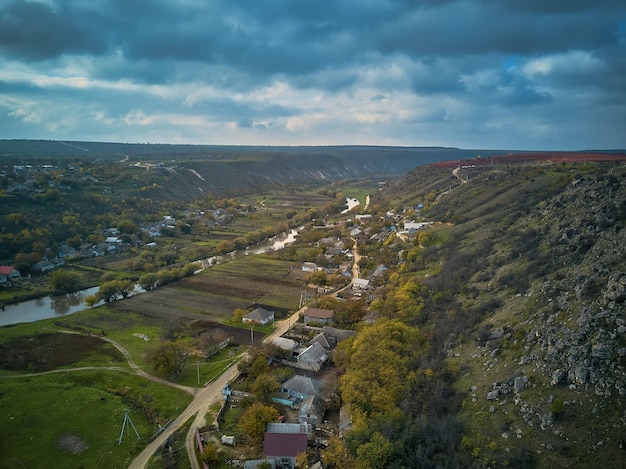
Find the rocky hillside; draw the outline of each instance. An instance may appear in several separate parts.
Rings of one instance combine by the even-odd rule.
[[[378,196],[376,201],[403,208],[424,202],[426,208],[415,216],[441,223],[432,230],[433,246],[424,249],[422,256],[425,261],[414,274],[430,292],[430,323],[443,322],[442,314],[458,325],[448,324],[449,335],[440,338],[448,366],[459,371],[455,386],[464,398],[459,412],[465,428],[462,448],[473,455],[477,466],[504,465],[513,460],[525,466],[554,467],[618,467],[626,449],[626,186],[626,166],[622,163],[578,163],[465,166],[452,173],[453,168],[420,167]]]

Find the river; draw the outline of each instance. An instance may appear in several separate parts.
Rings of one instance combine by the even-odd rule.
[[[0,311],[0,326],[4,326],[19,323],[27,323],[62,316],[89,309],[84,303],[85,298],[96,293],[100,287],[93,287],[68,295],[49,296],[7,305]],[[289,233],[279,235],[269,240],[239,252],[235,251],[227,255],[233,257],[240,253],[247,255],[254,255],[281,249],[287,245],[294,242],[300,229],[292,229]],[[201,267],[196,273],[198,273],[220,261],[223,256],[214,256],[209,258],[197,260]],[[141,287],[136,286],[132,295],[146,293]],[[93,306],[100,306],[102,302]]]

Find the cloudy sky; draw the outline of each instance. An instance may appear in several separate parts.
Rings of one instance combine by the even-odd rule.
[[[436,145],[475,148],[556,150],[626,148],[626,0],[0,0],[0,139],[22,138],[127,142],[286,145],[367,144],[376,145]]]

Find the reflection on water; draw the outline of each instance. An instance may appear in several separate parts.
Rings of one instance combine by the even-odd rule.
[[[15,304],[4,305],[0,312],[0,326],[19,323],[32,322],[57,316],[74,313],[88,308],[83,302],[86,297],[95,294],[100,287],[93,287],[70,295],[51,296],[34,299]],[[294,242],[299,230],[293,229],[287,234],[281,234],[245,252],[245,254],[258,254],[283,248],[288,244]],[[222,256],[198,260],[201,266],[197,273],[219,261]],[[136,284],[133,294],[138,294],[146,292]],[[238,253],[234,252],[229,255],[233,257]]]
[[[81,292],[68,295],[51,297],[51,306],[53,310],[56,314],[61,315],[65,314],[70,311],[71,307],[81,305],[85,297]]]

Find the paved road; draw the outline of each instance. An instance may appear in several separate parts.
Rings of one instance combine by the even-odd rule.
[[[195,430],[206,426],[206,415],[212,405],[223,400],[222,392],[226,384],[235,379],[239,373],[234,363],[228,370],[211,383],[197,392],[194,399],[181,415],[170,424],[167,429],[148,445],[135,459],[128,468],[133,469],[141,469],[145,467],[152,456],[172,434],[187,422],[187,420],[195,415],[195,419],[186,437],[186,447],[190,461],[190,467],[194,469],[201,469],[195,455]],[[279,322],[277,329],[264,339],[265,344],[285,333],[291,325],[295,325],[304,307],[287,319]]]
[[[171,435],[195,415],[195,419],[186,437],[185,447],[189,456],[190,468],[195,469],[200,469],[201,467],[195,456],[195,430],[206,426],[206,415],[212,405],[223,400],[222,391],[226,385],[237,377],[239,373],[234,364],[214,381],[196,393],[194,399],[181,415],[170,424],[167,429],[148,445],[135,459],[128,468],[133,469],[144,469],[151,457]],[[263,340],[264,343],[269,343],[286,333],[299,319],[306,306],[305,306],[281,322],[277,323],[277,329]],[[360,258],[357,251],[357,247],[355,242],[353,249],[354,262],[353,267],[353,280],[358,278],[359,272],[358,262]],[[349,287],[349,285],[340,290],[342,290]]]

